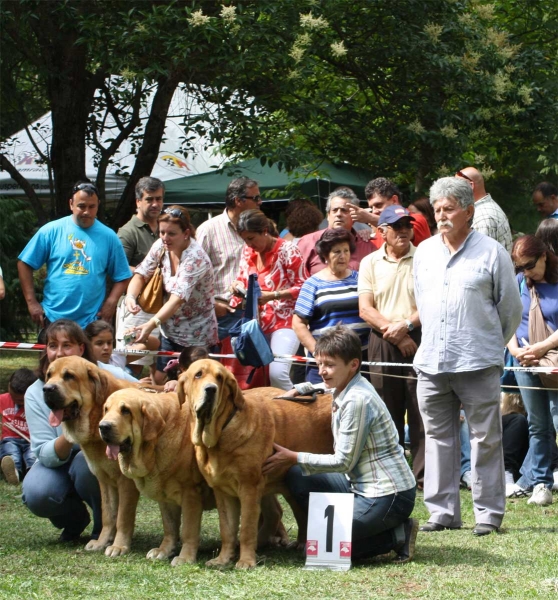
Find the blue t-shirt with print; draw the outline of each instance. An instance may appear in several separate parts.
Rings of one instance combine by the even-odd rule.
[[[112,230],[96,220],[91,227],[82,228],[75,223],[71,215],[49,223],[39,229],[21,253],[18,258],[35,270],[46,264],[47,269],[42,306],[46,316],[51,322],[61,318],[71,319],[83,327],[96,319],[105,297],[107,275],[114,282],[122,281],[132,276],[122,245]]]

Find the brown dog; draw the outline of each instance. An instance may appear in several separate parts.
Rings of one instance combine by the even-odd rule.
[[[179,380],[178,395],[187,402],[192,414],[191,432],[199,468],[214,491],[219,512],[222,547],[218,557],[208,562],[208,566],[225,566],[232,560],[235,551],[239,521],[241,521],[240,544],[240,559],[235,565],[239,568],[255,567],[260,501],[268,494],[283,493],[293,508],[299,529],[299,542],[306,533],[306,516],[293,504],[283,480],[284,474],[268,477],[262,475],[262,464],[273,452],[273,441],[294,451],[306,451],[318,453],[333,453],[333,441],[331,427],[331,395],[323,396],[311,405],[271,399],[284,392],[273,388],[256,389],[243,395],[233,375],[222,365],[212,360],[200,360],[192,364]]]
[[[103,412],[103,406],[108,396],[119,389],[138,386],[130,382],[117,379],[105,370],[101,369],[95,364],[75,355],[55,360],[47,370],[44,389],[45,402],[51,410],[50,423],[54,426],[62,425],[65,438],[80,445],[90,468],[99,481],[102,504],[102,530],[98,540],[92,540],[85,546],[86,550],[97,551],[104,549],[107,556],[115,557],[129,552],[134,528],[136,509],[139,494],[133,482],[121,474],[118,464],[108,458],[106,454],[106,445],[101,439],[98,428]]]
[[[152,394],[135,390],[121,390],[114,393],[106,400],[104,417],[99,425],[102,439],[107,443],[107,452],[112,459],[117,459],[123,474],[134,482],[140,492],[159,503],[163,523],[164,537],[162,543],[147,554],[147,558],[164,559],[174,554],[178,545],[181,513],[183,515],[182,546],[180,554],[173,559],[172,566],[195,562],[199,543],[200,526],[203,509],[215,508],[214,496],[198,469],[190,436],[190,411],[180,405],[176,393]]]

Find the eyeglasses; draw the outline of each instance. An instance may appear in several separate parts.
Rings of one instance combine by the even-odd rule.
[[[257,203],[263,200],[261,195],[249,196],[246,195],[242,197],[245,200],[252,200],[256,202]]]
[[[75,185],[72,189],[72,195],[80,191],[85,191],[91,194],[95,194],[98,195],[98,191],[95,185],[91,183],[87,182]]]
[[[538,257],[529,262],[523,265],[519,265],[515,264],[515,269],[517,273],[523,272],[527,270],[531,270],[535,268],[540,258],[540,256],[538,256]]]
[[[167,214],[175,218],[182,218],[183,216],[183,212],[178,209],[174,209],[168,208],[163,211],[164,214]]]
[[[397,231],[397,230],[408,229],[413,229],[413,223],[410,221],[397,221],[396,223],[386,225],[390,228]]]
[[[456,177],[460,177],[465,179],[471,183],[475,184],[474,183],[474,181],[468,176],[461,171],[457,171],[455,175]]]

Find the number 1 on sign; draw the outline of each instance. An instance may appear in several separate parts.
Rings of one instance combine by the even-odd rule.
[[[335,505],[328,505],[324,512],[324,516],[327,520],[326,541],[326,552],[331,553],[333,550],[333,529],[335,509]]]

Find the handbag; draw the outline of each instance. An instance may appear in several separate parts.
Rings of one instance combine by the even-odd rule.
[[[164,286],[162,272],[162,263],[165,251],[163,247],[155,270],[151,277],[145,285],[137,300],[138,304],[145,313],[151,314],[155,314],[160,310],[164,303]]]
[[[532,344],[544,341],[550,335],[554,333],[545,321],[540,306],[538,294],[534,284],[530,289],[531,302],[529,312],[529,342]],[[539,366],[544,367],[551,367],[558,370],[558,348],[552,348],[543,357],[539,359]],[[551,388],[558,388],[558,372],[556,373],[538,373],[544,387]]]
[[[232,348],[235,355],[241,365],[245,366],[260,367],[265,366],[273,362],[274,358],[271,348],[267,339],[264,334],[258,321],[258,299],[261,295],[261,289],[257,280],[257,274],[250,274],[248,282],[248,288],[246,296],[246,305],[244,317],[233,326],[230,331]],[[253,373],[249,376],[250,380]]]

